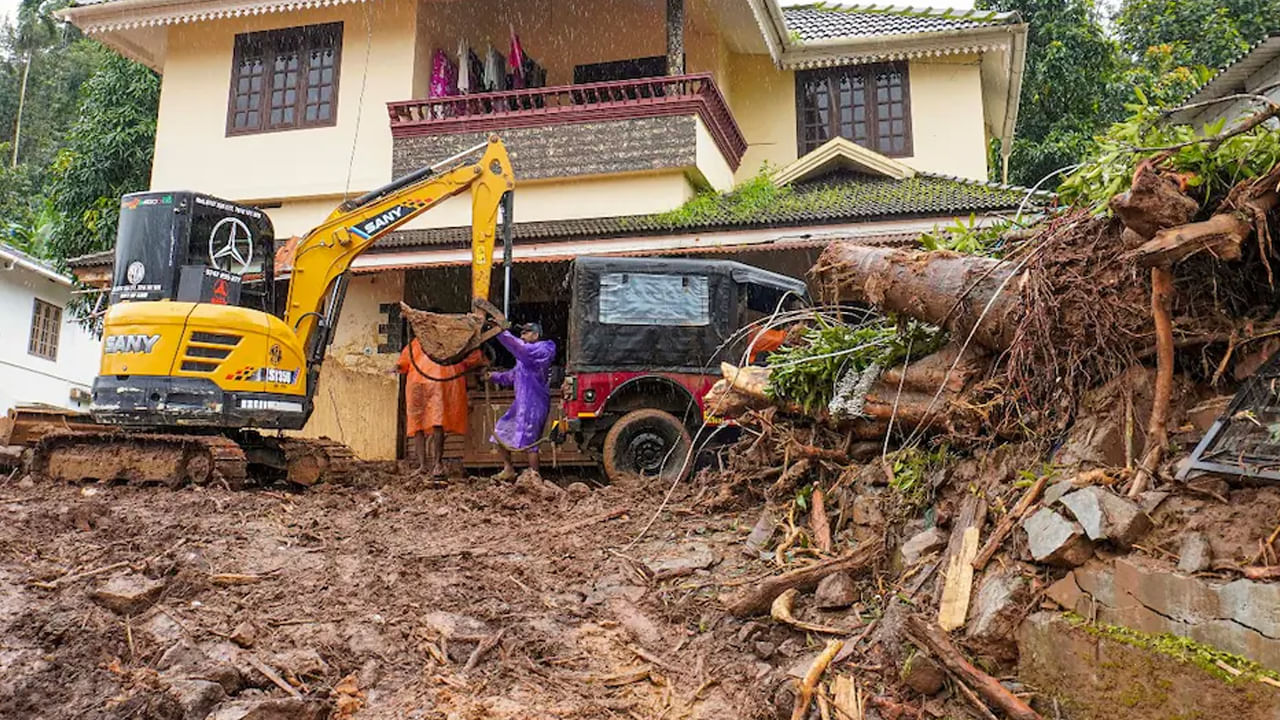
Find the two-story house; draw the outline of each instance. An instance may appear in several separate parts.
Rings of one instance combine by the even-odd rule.
[[[1026,193],[987,182],[990,140],[1010,148],[1024,63],[1026,28],[1014,14],[829,4],[783,7],[775,0],[102,0],[63,10],[63,17],[119,52],[163,74],[152,187],[194,189],[257,205],[269,212],[279,238],[304,233],[340,202],[499,132],[511,150],[517,181],[512,316],[541,319],[551,336],[563,337],[568,305],[561,288],[571,258],[584,254],[719,255],[802,276],[823,244],[837,237],[901,243],[942,222],[1012,211]],[[451,311],[466,309],[468,202],[456,197],[359,257],[308,432],[341,438],[366,458],[394,457],[397,446],[397,386],[385,373],[402,341],[393,309],[399,301]],[[677,210],[700,193],[729,191],[768,169],[773,192],[762,202],[740,204],[724,197],[694,213]],[[91,257],[76,263],[85,274],[105,260]]]

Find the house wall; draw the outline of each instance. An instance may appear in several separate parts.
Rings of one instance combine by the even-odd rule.
[[[379,325],[387,322],[381,304],[401,302],[404,291],[403,272],[385,272],[356,277],[351,280],[334,338],[321,371],[321,378],[314,398],[315,410],[301,434],[307,437],[327,437],[347,444],[359,458],[367,460],[394,460],[396,456],[399,409],[399,378],[392,373],[398,356],[394,353],[378,353],[379,345],[386,342],[385,334],[379,333]]]
[[[916,169],[980,180],[987,179],[987,151],[979,60],[977,56],[958,56],[910,62],[908,68],[913,144],[913,155],[899,159]],[[794,71],[776,69],[768,56],[732,54],[728,63],[729,105],[748,142],[748,150],[735,176],[738,182],[756,175],[764,163],[780,168],[794,161],[798,153]]]
[[[416,28],[418,5],[414,0],[384,0],[376,4],[363,3],[173,26],[168,31],[152,178],[153,189],[191,188],[236,200],[257,201],[289,197],[341,194],[347,189],[350,165],[350,189],[364,191],[390,180],[391,138],[385,102],[412,97],[415,81]],[[336,126],[226,137],[227,111],[235,34],[334,21],[344,22]],[[365,77],[367,47],[368,73]]]
[[[82,407],[71,401],[70,394],[74,387],[88,392],[97,373],[100,359],[100,341],[74,321],[66,309],[71,297],[70,288],[19,267],[7,271],[0,263],[0,308],[6,308],[0,317],[0,376],[0,415],[16,404],[42,403],[69,408]],[[56,362],[27,353],[31,329],[33,305],[36,297],[64,309]]]

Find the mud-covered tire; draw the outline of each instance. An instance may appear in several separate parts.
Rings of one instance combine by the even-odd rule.
[[[692,440],[687,428],[672,413],[650,408],[636,410],[626,414],[610,427],[604,439],[602,461],[607,478],[615,482],[633,476],[658,477],[669,482],[675,481],[679,475],[687,474],[686,462]]]

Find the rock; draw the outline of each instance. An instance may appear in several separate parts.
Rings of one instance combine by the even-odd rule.
[[[141,632],[149,636],[157,645],[167,646],[183,638],[183,631],[180,625],[165,612],[155,612],[138,628]]]
[[[284,699],[254,699],[250,700],[237,700],[221,703],[208,720],[320,720],[328,715],[329,707],[327,702],[312,700]]]
[[[591,491],[590,487],[584,483],[580,482],[574,482],[567,486],[566,492],[570,500],[576,501],[580,500],[590,495]]]
[[[916,534],[904,543],[901,548],[902,561],[904,569],[912,567],[925,557],[933,553],[938,552],[947,546],[949,539],[949,535],[936,526]]]
[[[815,604],[819,609],[829,610],[846,608],[852,605],[858,598],[857,589],[853,577],[847,572],[839,572],[825,577],[819,583],[815,595]]]
[[[299,678],[320,678],[328,673],[329,667],[316,650],[309,648],[294,648],[274,655],[273,663],[279,670],[288,672]]]
[[[227,698],[223,687],[217,683],[198,679],[179,679],[170,681],[166,693],[175,700],[181,709],[183,720],[203,720],[220,703]]]
[[[755,621],[746,621],[737,633],[737,638],[740,643],[745,643],[764,631],[765,627],[762,624]]]
[[[1071,480],[1063,480],[1050,485],[1046,488],[1043,494],[1042,503],[1044,507],[1049,507],[1055,504],[1065,495],[1077,488]]]
[[[36,484],[34,480],[30,474],[25,474],[16,484],[16,489],[25,490],[33,489]]]
[[[880,527],[885,524],[885,518],[881,510],[878,496],[870,494],[858,494],[854,500],[851,513],[852,521],[858,525]]]
[[[925,695],[935,695],[943,689],[946,677],[944,670],[935,662],[927,656],[920,653],[915,653],[906,660],[900,674],[901,680],[915,691]]]
[[[252,621],[244,621],[235,627],[230,636],[230,640],[241,647],[247,648],[252,647],[257,638],[258,630]]]
[[[1139,507],[1150,516],[1155,513],[1158,508],[1172,493],[1160,491],[1145,491],[1139,497]]]
[[[646,564],[649,570],[655,574],[686,574],[696,570],[709,568],[717,562],[718,557],[710,545],[700,542],[691,542],[676,547],[674,551],[649,561]]]
[[[746,539],[744,551],[750,556],[755,557],[765,550],[776,531],[777,522],[771,510],[767,506],[762,512]]]
[[[1090,486],[1065,495],[1061,501],[1081,525],[1091,540],[1108,539],[1123,546],[1129,546],[1152,528],[1152,522],[1137,504],[1106,489],[1096,486]]]
[[[128,573],[112,578],[90,593],[94,601],[118,614],[127,615],[136,615],[152,605],[164,590],[165,583],[139,575]]]
[[[1180,572],[1192,574],[1208,570],[1212,563],[1212,550],[1208,537],[1202,532],[1188,532],[1182,536],[1179,548],[1179,561],[1177,568]]]
[[[983,652],[1001,660],[1014,660],[1017,656],[1017,649],[1014,641],[1018,624],[1023,616],[1023,608],[1029,598],[1029,588],[1026,580],[1018,568],[1014,566],[990,572],[984,577],[975,597],[966,633],[973,645]]]
[[[157,670],[164,671],[191,671],[201,667],[208,659],[204,652],[186,640],[179,640],[167,649],[161,656],[156,665]]]
[[[773,656],[777,649],[774,644],[766,641],[758,641],[753,644],[752,651],[759,658],[763,660],[767,660]]]
[[[237,667],[229,663],[222,662],[208,666],[198,674],[198,678],[219,684],[228,696],[238,693],[245,685],[244,677]]]
[[[1070,521],[1048,508],[1042,508],[1023,521],[1022,525],[1027,534],[1029,549],[1035,561],[1068,567],[1075,567],[1087,561],[1093,552],[1093,546],[1079,525]]]

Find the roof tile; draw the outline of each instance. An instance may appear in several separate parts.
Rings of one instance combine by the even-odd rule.
[[[948,9],[937,10],[930,8],[921,9],[902,6],[814,3],[783,8],[783,15],[787,26],[802,42],[835,39],[898,35],[968,29],[1006,24],[1015,18],[1012,14],[977,10],[960,11]]]

